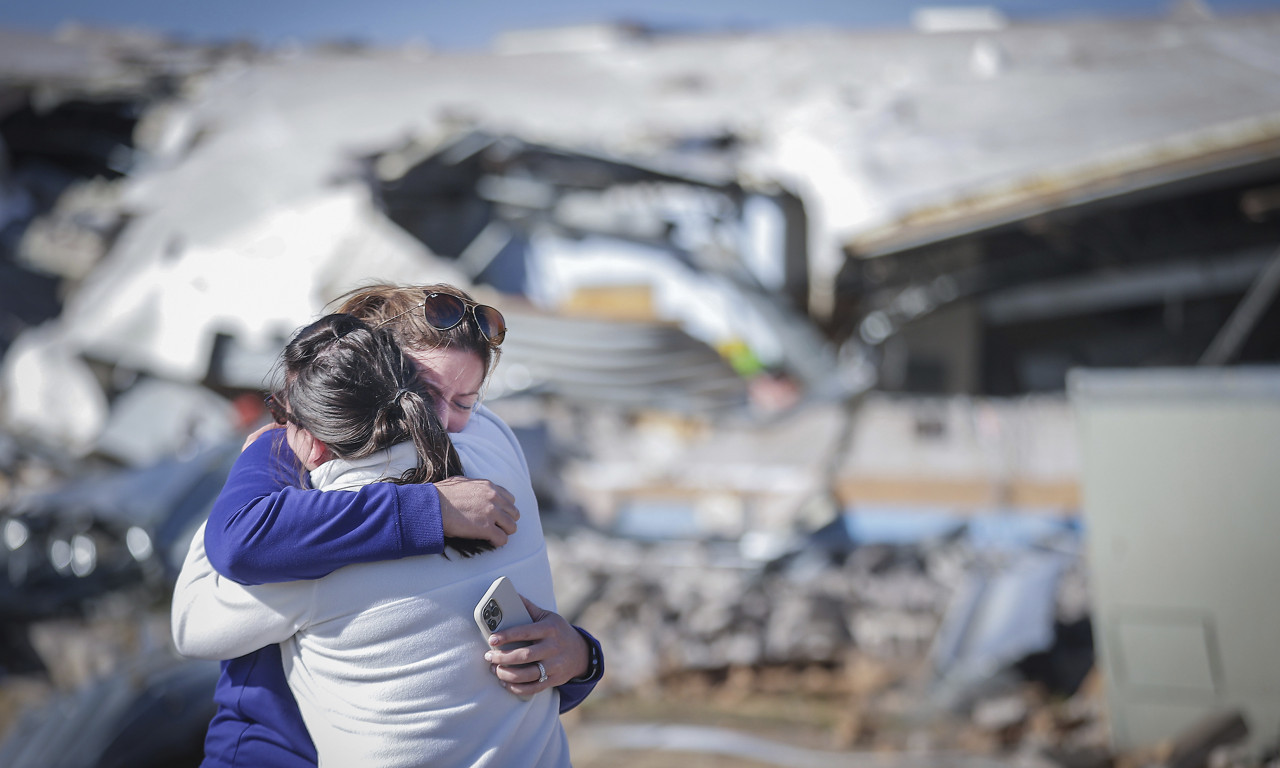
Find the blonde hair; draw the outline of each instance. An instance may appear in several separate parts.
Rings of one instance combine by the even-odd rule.
[[[471,304],[477,303],[468,293],[454,286],[444,283],[416,286],[408,286],[382,283],[354,289],[334,300],[340,305],[333,311],[352,315],[375,327],[384,326],[389,328],[402,346],[411,351],[447,348],[456,348],[471,352],[481,360],[486,380],[500,357],[500,349],[488,339],[478,326],[473,313],[465,313],[461,322],[453,328],[443,331],[434,328],[427,323],[421,307],[427,293],[439,293],[455,296]]]

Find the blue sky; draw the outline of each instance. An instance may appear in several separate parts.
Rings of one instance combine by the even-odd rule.
[[[963,3],[939,1],[915,3],[898,0],[783,0],[765,3],[758,0],[542,0],[538,2],[507,0],[312,0],[220,0],[216,2],[185,2],[173,0],[18,0],[0,5],[0,25],[47,31],[70,19],[97,25],[142,27],[199,40],[251,39],[268,46],[289,40],[356,39],[391,45],[418,39],[440,49],[483,48],[495,34],[505,30],[623,19],[639,21],[659,27],[692,30],[761,29],[818,24],[851,27],[905,27],[915,6],[994,5],[1014,18],[1138,17],[1167,14],[1172,0],[1011,0]],[[1200,0],[1221,14],[1280,8],[1280,0]]]

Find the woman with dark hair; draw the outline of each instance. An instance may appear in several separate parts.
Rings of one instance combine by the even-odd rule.
[[[348,566],[316,580],[245,587],[218,576],[204,557],[203,535],[194,540],[175,595],[174,641],[183,654],[221,659],[256,650],[266,643],[280,643],[285,674],[318,751],[320,764],[372,766],[451,765],[568,765],[567,743],[558,719],[559,697],[547,690],[524,701],[495,686],[482,655],[486,646],[471,620],[471,610],[496,576],[507,576],[541,604],[553,604],[550,571],[537,513],[523,515],[523,523],[500,550],[485,541],[445,539],[457,557],[430,556]],[[303,329],[284,351],[284,384],[271,400],[289,447],[309,473],[312,486],[324,490],[350,489],[381,481],[405,483],[433,482],[462,469],[513,485],[517,507],[532,508],[532,492],[518,480],[523,468],[509,445],[460,433],[452,444],[437,410],[443,405],[387,328],[373,328],[347,314],[333,314]]]
[[[350,461],[366,457],[401,443],[413,445],[418,461],[396,480],[401,483],[435,482],[448,476],[461,474],[461,465],[438,415],[438,393],[417,376],[416,366],[403,352],[388,330],[372,329],[352,315],[331,314],[304,328],[286,347],[282,356],[284,379],[282,389],[266,399],[277,425],[285,426],[288,441],[296,456],[315,465],[331,457]]]
[[[419,377],[436,388],[447,408],[442,416],[450,432],[486,441],[504,452],[504,460],[520,468],[498,484],[488,480],[453,477],[428,485],[371,484],[352,491],[321,491],[297,486],[298,464],[276,432],[252,434],[212,510],[204,537],[209,562],[223,577],[247,585],[319,578],[343,566],[442,552],[445,533],[505,545],[520,515],[510,491],[529,488],[528,466],[507,425],[477,401],[506,330],[501,315],[451,286],[373,285],[347,294],[340,309],[391,331],[418,366]],[[317,754],[284,678],[278,646],[273,644],[224,662],[215,697],[218,707],[206,738],[206,766],[315,766]],[[555,613],[525,601],[535,623],[494,635],[490,652],[495,674],[511,693],[524,696],[554,688],[562,713],[580,704],[604,674],[603,654],[596,640]],[[496,647],[515,641],[530,643],[524,650],[504,651]],[[181,600],[175,600],[175,623],[180,620]]]

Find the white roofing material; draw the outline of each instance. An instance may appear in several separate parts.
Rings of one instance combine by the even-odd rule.
[[[114,403],[95,445],[96,452],[133,466],[148,466],[173,457],[189,458],[200,450],[238,439],[242,432],[238,429],[231,402],[205,387],[156,379],[143,379],[124,391]]]
[[[844,244],[883,227],[909,226],[911,214],[1001,184],[1015,187],[1050,170],[1087,166],[1127,148],[1143,147],[1280,113],[1280,13],[1200,22],[1085,23],[1010,27],[999,31],[941,34],[815,31],[747,36],[662,38],[611,49],[522,55],[432,54],[399,51],[296,55],[260,65],[229,64],[191,88],[185,104],[171,110],[184,120],[185,154],[162,157],[136,173],[126,198],[136,220],[105,265],[68,304],[77,339],[87,349],[112,344],[136,362],[191,377],[208,355],[189,330],[167,330],[202,311],[246,334],[279,333],[308,319],[335,281],[303,273],[316,264],[337,265],[342,253],[332,242],[375,227],[355,202],[331,187],[353,154],[385,149],[408,136],[443,139],[473,124],[536,141],[658,159],[674,139],[734,132],[743,137],[741,176],[750,185],[786,184],[803,198],[809,219],[816,310],[824,312]],[[999,71],[973,66],[975,46],[999,53]],[[383,253],[422,253],[421,247],[385,234]],[[342,199],[339,216],[320,213],[330,194]],[[184,256],[166,261],[176,246]]]
[[[999,9],[991,6],[964,6],[960,7],[923,7],[915,9],[912,13],[912,27],[922,32],[935,33],[974,31],[992,31],[1002,29],[1008,26],[1009,20]]]
[[[88,454],[107,419],[109,404],[100,384],[87,364],[62,340],[52,323],[26,331],[15,339],[0,363],[0,417],[6,428],[16,433],[30,435],[45,443],[65,445],[74,455]]]
[[[555,237],[534,237],[531,257],[538,284],[548,295],[529,297],[545,306],[555,306],[567,300],[576,289],[609,285],[646,285],[651,287],[655,313],[660,320],[677,323],[690,335],[712,346],[747,339],[754,353],[766,364],[778,364],[783,357],[782,340],[764,317],[743,301],[740,294],[720,276],[698,271],[654,248],[606,238],[588,238],[573,240]]]
[[[239,227],[229,226],[224,238],[184,239],[182,230],[168,234],[175,239],[164,243],[153,219],[130,231],[118,251],[128,258],[108,258],[68,304],[62,320],[68,339],[89,356],[183,381],[201,381],[207,372],[217,332],[231,335],[254,347],[282,346],[298,328],[320,314],[325,304],[349,288],[375,278],[408,283],[461,282],[461,276],[446,265],[426,258],[427,248],[371,210],[366,196],[350,188],[287,206],[269,208],[264,216],[246,219]]]

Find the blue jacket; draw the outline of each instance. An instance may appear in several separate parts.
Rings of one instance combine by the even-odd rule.
[[[323,492],[300,487],[306,476],[284,440],[284,430],[272,430],[249,446],[236,461],[211,512],[204,542],[210,562],[223,575],[245,585],[318,578],[347,565],[443,552],[444,539],[438,495],[433,485],[370,484],[356,491]],[[318,756],[285,679],[278,646],[273,645],[225,662],[214,694],[217,710],[206,735],[204,767],[314,768]],[[560,686],[562,713],[578,705],[594,688],[604,664],[599,642],[580,629],[601,661],[592,680]]]

